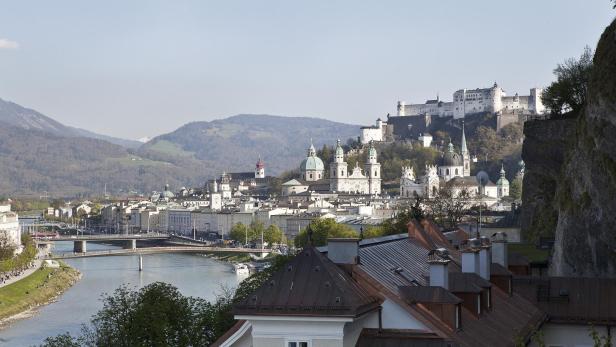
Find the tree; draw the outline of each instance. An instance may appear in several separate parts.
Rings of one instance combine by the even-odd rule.
[[[210,346],[236,323],[232,310],[233,304],[244,300],[259,287],[271,278],[272,274],[282,268],[293,256],[279,256],[272,258],[270,267],[252,275],[240,283],[236,290],[223,290],[212,303],[203,299],[183,296],[174,286],[160,282],[156,282],[137,290],[131,290],[124,286],[117,288],[112,295],[106,295],[102,298],[103,308],[92,317],[88,325],[84,325],[81,335],[75,337],[67,333],[45,339],[41,347],[111,346],[127,347],[132,346]]]
[[[358,233],[349,226],[337,223],[333,218],[321,218],[313,220],[310,225],[312,232],[312,246],[323,246],[327,244],[327,238],[355,238],[359,236]],[[305,228],[297,235],[294,241],[296,247],[304,247],[308,241],[307,229]]]
[[[567,59],[564,63],[558,64],[554,72],[556,79],[551,85],[547,87],[543,93],[542,98],[543,103],[549,110],[553,114],[559,115],[568,111],[578,112],[586,102],[587,90],[588,83],[592,72],[592,64],[593,52],[587,45],[579,59],[571,58]]]
[[[520,200],[522,198],[523,186],[522,177],[517,175],[511,183],[510,188],[509,195],[516,200]]]
[[[230,238],[241,243],[249,242],[253,241],[257,239],[256,235],[251,227],[247,226],[240,222],[238,222],[231,228],[230,233]],[[260,233],[258,237],[260,238]]]
[[[68,333],[61,334],[54,337],[47,337],[44,341],[43,346],[48,347],[81,347],[79,340],[73,337]]]
[[[5,233],[1,232],[0,233],[0,260],[5,260],[10,259],[12,258],[14,254],[16,249],[15,245],[12,244]]]
[[[466,188],[463,188],[458,191],[454,190],[452,186],[447,185],[440,188],[436,196],[431,199],[426,201],[427,209],[430,216],[440,225],[450,228],[455,228],[459,224],[466,213],[469,209],[470,193]]]
[[[271,245],[277,243],[277,244],[281,243],[283,238],[283,234],[279,227],[273,224],[272,224],[265,230],[264,235],[264,241]]]
[[[82,335],[75,338],[67,333],[46,339],[43,345],[47,347],[64,346],[183,346],[209,345],[214,342],[217,334],[214,330],[215,325],[213,319],[217,316],[215,311],[216,305],[199,298],[185,297],[172,285],[160,282],[154,282],[137,291],[131,290],[124,286],[119,287],[112,295],[108,295],[103,298],[103,308],[93,316],[88,326],[84,326]]]

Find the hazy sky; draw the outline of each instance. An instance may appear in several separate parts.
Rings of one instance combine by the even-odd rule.
[[[530,87],[547,85],[552,79],[552,69],[565,58],[579,55],[585,45],[595,46],[600,34],[616,14],[608,0],[425,1],[253,1],[82,1],[0,1],[0,97],[35,109],[64,123],[111,135],[135,139],[171,131],[189,121],[210,120],[241,113],[315,116],[343,122],[366,124],[388,113],[394,113],[396,101],[422,102],[439,92],[442,100],[451,100],[451,94],[458,89],[490,86],[496,81],[509,93],[527,94]]]

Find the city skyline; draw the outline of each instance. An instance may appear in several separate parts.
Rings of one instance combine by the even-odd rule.
[[[613,14],[608,1],[579,2],[571,1],[522,2],[518,5],[504,8],[488,1],[459,4],[451,2],[422,4],[392,3],[388,6],[344,2],[305,5],[280,2],[223,4],[192,2],[171,5],[160,2],[109,2],[97,6],[66,1],[52,4],[42,3],[36,9],[21,3],[7,4],[0,18],[0,97],[37,110],[63,123],[110,135],[134,139],[169,132],[190,121],[208,121],[243,113],[317,117],[352,124],[369,124],[388,113],[395,114],[396,100],[420,103],[439,94],[441,99],[450,101],[453,91],[462,88],[488,87],[496,80],[509,94],[526,94],[530,88],[547,86],[553,78],[552,69],[566,57],[578,57],[586,44],[594,48],[598,37]]]

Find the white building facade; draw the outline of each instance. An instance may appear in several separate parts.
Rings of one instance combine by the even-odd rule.
[[[461,89],[453,93],[453,102],[446,102],[440,101],[438,96],[436,100],[429,100],[422,104],[407,104],[399,100],[397,107],[397,112],[398,116],[407,116],[427,114],[443,117],[452,116],[455,118],[463,118],[468,114],[483,112],[501,113],[542,114],[546,109],[541,101],[541,97],[543,90],[540,88],[534,88],[530,89],[529,95],[521,96],[517,94],[511,96],[507,96],[504,90],[495,83],[491,88]]]
[[[334,159],[330,166],[330,191],[335,192],[340,192],[375,195],[381,194],[381,169],[380,164],[377,159],[377,152],[371,140],[368,150],[368,155],[363,172],[357,165],[349,175],[347,164],[344,157],[344,151],[338,139],[335,151]]]

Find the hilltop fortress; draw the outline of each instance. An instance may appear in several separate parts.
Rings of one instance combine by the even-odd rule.
[[[452,116],[456,119],[463,118],[468,114],[472,114],[481,112],[506,113],[537,114],[541,113],[545,110],[541,100],[542,88],[534,88],[530,89],[530,94],[526,96],[521,96],[516,93],[514,96],[507,96],[504,90],[496,83],[491,88],[461,89],[453,93],[453,102],[446,102],[440,101],[438,97],[434,100],[428,100],[423,104],[407,104],[403,101],[399,101],[397,107],[397,115],[401,116],[424,115],[428,114],[443,117]]]
[[[433,128],[435,124],[444,122],[453,119],[463,119],[469,115],[485,113],[491,113],[495,115],[496,123],[496,131],[511,123],[525,120],[527,116],[545,113],[545,108],[541,99],[543,90],[539,88],[530,89],[529,95],[521,96],[517,94],[508,97],[506,93],[496,82],[491,88],[463,89],[457,90],[453,95],[453,102],[441,101],[439,97],[421,104],[408,104],[402,101],[397,102],[397,116],[388,115],[386,120],[378,119],[375,125],[361,127],[360,142],[365,145],[371,141],[380,142],[390,142],[397,138],[408,138],[417,139],[429,133],[429,128]]]

